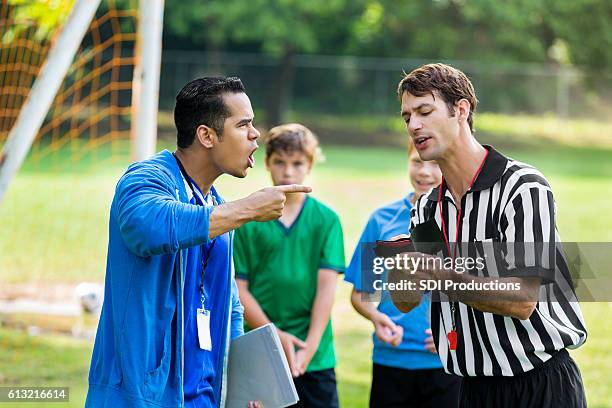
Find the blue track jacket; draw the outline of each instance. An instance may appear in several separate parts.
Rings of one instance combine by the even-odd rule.
[[[95,341],[89,375],[89,387],[85,407],[183,407],[184,335],[184,315],[185,249],[208,242],[210,207],[189,204],[188,196],[178,165],[170,152],[164,151],[150,159],[132,164],[118,182],[110,212],[108,253],[105,283],[105,297]],[[221,387],[220,407],[224,407],[225,379],[229,341],[243,333],[243,312],[234,278],[233,263],[229,262],[228,278],[231,282],[231,295],[227,299],[227,319],[223,329],[225,333],[223,366],[216,370],[224,374],[215,378],[214,388]],[[227,256],[232,259],[232,245],[229,245]],[[229,241],[233,243],[233,231]]]

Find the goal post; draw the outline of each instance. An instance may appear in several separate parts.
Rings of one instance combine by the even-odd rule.
[[[93,18],[101,0],[76,0],[69,17],[56,42],[51,46],[46,61],[43,65],[21,110],[11,130],[0,155],[0,203],[11,180],[22,164],[65,77],[90,23]]]
[[[121,153],[129,149],[131,160],[142,160],[152,155],[156,150],[158,101],[164,0],[73,0],[67,19],[57,27],[51,35],[42,39],[35,34],[38,22],[35,18],[17,21],[16,12],[22,3],[3,0],[0,12],[0,41],[7,38],[0,52],[0,205],[12,180],[30,153],[30,159],[34,163],[52,154],[62,155],[62,164],[71,165],[87,155],[129,159]],[[16,35],[4,36],[13,27],[29,27],[17,31]],[[111,150],[99,147],[110,146]]]
[[[139,21],[137,39],[132,98],[132,141],[131,156],[134,161],[139,161],[151,156],[155,152],[157,135],[157,121],[162,40],[164,0],[140,0]]]

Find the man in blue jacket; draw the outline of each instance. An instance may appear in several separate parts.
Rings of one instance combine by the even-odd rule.
[[[223,407],[225,398],[225,374],[229,341],[242,333],[243,309],[238,299],[232,261],[233,230],[249,221],[268,221],[281,216],[286,193],[311,191],[308,187],[294,185],[265,188],[237,201],[225,203],[212,184],[222,173],[243,178],[254,164],[253,154],[257,147],[258,132],[253,126],[253,110],[239,78],[201,78],[188,83],[177,95],[174,116],[177,129],[177,150],[173,153],[163,151],[150,159],[131,165],[118,182],[110,211],[109,238],[104,301],[91,362],[86,407]]]

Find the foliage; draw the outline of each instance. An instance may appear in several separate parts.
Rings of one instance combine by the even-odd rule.
[[[165,12],[169,29],[181,35],[187,35],[198,41],[219,47],[235,44],[250,44],[257,49],[278,57],[283,55],[289,51],[293,52],[314,53],[326,47],[326,42],[333,40],[335,35],[346,24],[357,17],[363,1],[335,0],[312,0],[308,1],[290,0],[251,0],[248,4],[242,0],[216,0],[205,2],[197,0],[169,0]]]
[[[177,38],[188,36],[193,42],[219,49],[240,49],[251,51],[263,51],[280,57],[287,49],[303,53],[346,54],[421,58],[426,59],[483,60],[501,62],[542,62],[571,63],[593,69],[610,67],[612,59],[612,2],[605,0],[519,0],[508,2],[492,0],[420,0],[407,2],[402,0],[314,0],[310,1],[290,0],[253,0],[247,4],[244,0],[212,1],[204,3],[197,0],[167,0],[166,15],[168,31]]]
[[[12,42],[24,32],[30,28],[35,28],[34,39],[38,41],[47,40],[51,38],[57,28],[61,26],[70,14],[74,0],[7,0],[12,9],[14,25],[7,30],[2,38],[2,42],[6,44]]]

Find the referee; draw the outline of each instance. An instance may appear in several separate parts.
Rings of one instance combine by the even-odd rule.
[[[574,293],[555,224],[555,204],[551,188],[544,176],[533,167],[506,157],[491,147],[480,145],[473,135],[473,115],[477,102],[473,85],[463,72],[444,64],[427,64],[403,77],[398,88],[405,123],[422,160],[436,160],[444,176],[441,185],[419,199],[411,213],[411,227],[414,237],[420,225],[426,223],[436,225],[443,237],[448,254],[455,259],[459,242],[460,254],[466,243],[483,243],[520,244],[530,256],[516,256],[501,267],[501,259],[487,260],[485,272],[461,274],[451,268],[444,268],[423,262],[413,276],[430,280],[450,280],[458,284],[473,282],[480,284],[497,281],[499,288],[520,286],[521,290],[434,290],[431,311],[431,326],[438,353],[446,371],[463,377],[460,397],[461,407],[587,407],[580,371],[565,349],[579,347],[585,342],[587,334],[582,314]],[[418,302],[418,293],[411,299],[394,297],[395,305],[404,312],[410,311]],[[429,257],[423,254],[413,253],[409,256]]]

